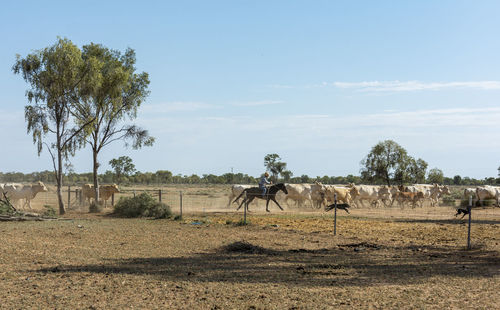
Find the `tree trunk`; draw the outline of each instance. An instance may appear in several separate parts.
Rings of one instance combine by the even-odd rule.
[[[65,210],[62,194],[62,185],[63,187],[62,180],[62,165],[63,167],[62,160],[62,151],[60,148],[60,143],[58,140],[58,148],[57,153],[58,161],[58,165],[56,173],[57,190],[57,194],[59,207],[59,214],[62,215],[66,213]]]
[[[99,165],[97,161],[97,150],[95,149],[93,149],[93,180],[95,196],[95,201],[96,205],[98,204],[99,200],[100,193],[99,192],[98,170]]]

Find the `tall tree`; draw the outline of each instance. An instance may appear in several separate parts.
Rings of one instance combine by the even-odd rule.
[[[84,107],[76,111],[79,123],[91,122],[88,132],[83,133],[92,149],[93,157],[93,179],[96,201],[99,199],[98,168],[99,168],[98,155],[101,150],[113,142],[119,140],[124,141],[126,146],[131,143],[133,148],[137,149],[143,146],[151,146],[155,139],[149,135],[148,131],[129,123],[136,118],[138,109],[149,94],[147,89],[150,82],[146,72],[137,73],[135,68],[136,56],[134,50],[129,48],[123,54],[118,51],[109,49],[99,44],[92,44],[83,47],[83,60],[99,64],[99,69],[98,75],[101,84],[88,90],[89,95]]]
[[[136,170],[131,158],[127,156],[122,156],[118,158],[110,160],[109,163],[112,167],[114,171],[115,175],[115,181],[118,185],[119,184],[124,176],[128,176],[135,172]]]
[[[82,85],[90,85],[93,78],[94,64],[90,62],[85,62],[82,58],[81,50],[68,39],[59,38],[54,45],[35,51],[23,58],[18,54],[12,69],[15,74],[21,74],[23,78],[30,86],[26,93],[29,103],[25,108],[25,116],[28,133],[32,134],[33,142],[37,145],[38,155],[42,152],[44,144],[51,155],[57,187],[57,194],[60,214],[65,214],[65,209],[62,197],[63,173],[63,161],[74,155],[75,151],[83,145],[81,134],[95,119],[89,118],[84,121],[76,123],[72,120],[72,110],[81,108],[81,99],[84,95],[83,89],[87,88]],[[49,134],[54,135],[53,140],[46,138]]]
[[[416,160],[412,157],[408,155],[406,150],[394,141],[390,140],[386,140],[379,143],[372,148],[370,152],[361,162],[362,167],[360,171],[362,178],[366,181],[374,183],[384,183],[388,185],[392,183],[397,183],[402,184],[408,182],[418,182],[424,179],[427,163],[421,159]]]
[[[281,157],[277,154],[267,154],[264,158],[264,167],[271,172],[273,181],[275,182],[278,180],[278,176],[283,173],[286,169],[287,164],[285,162],[281,162]]]
[[[441,170],[437,168],[434,168],[429,171],[427,179],[429,183],[434,183],[443,184],[444,182],[444,176],[442,170]]]

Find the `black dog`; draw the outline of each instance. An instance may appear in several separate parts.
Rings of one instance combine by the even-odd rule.
[[[468,215],[470,212],[471,211],[467,209],[463,209],[459,208],[458,210],[457,208],[457,214],[456,212],[455,217],[461,214],[462,212],[463,214],[461,218],[462,219],[466,216],[464,215]]]
[[[348,204],[344,203],[340,204],[337,204],[337,209],[340,209],[345,211],[349,214],[351,213],[347,209],[351,207]],[[329,211],[335,208],[335,204],[331,204],[331,205],[325,207],[325,211]]]

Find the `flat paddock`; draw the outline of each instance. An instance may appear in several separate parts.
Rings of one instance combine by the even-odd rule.
[[[113,219],[105,214],[91,214],[70,209],[66,221],[0,223],[0,297],[2,308],[15,309],[40,308],[66,309],[153,308],[176,309],[282,309],[420,308],[424,309],[467,308],[491,309],[498,308],[500,285],[500,209],[479,210],[473,214],[472,250],[466,251],[467,221],[454,219],[452,208],[392,209],[352,209],[351,216],[339,211],[337,236],[333,237],[333,213],[289,211],[266,214],[257,207],[249,215],[250,226],[239,226],[242,213],[235,213],[234,208],[225,212],[187,212],[182,220]]]

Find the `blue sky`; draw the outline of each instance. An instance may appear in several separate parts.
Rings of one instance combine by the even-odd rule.
[[[500,2],[495,1],[109,1],[72,2],[68,1],[21,1],[3,4],[0,13],[0,127],[1,155],[0,172],[17,171],[27,172],[51,169],[52,163],[46,150],[38,157],[26,128],[23,112],[27,100],[24,94],[28,85],[10,70],[18,53],[22,56],[55,43],[58,36],[68,38],[79,46],[92,42],[123,51],[129,46],[136,50],[138,71],[149,72],[151,94],[140,110],[136,123],[148,129],[157,139],[155,146],[138,150],[126,149],[119,141],[101,152],[100,159],[102,172],[109,168],[108,160],[125,155],[130,156],[140,171],[169,170],[176,174],[221,174],[232,171],[257,176],[264,170],[263,159],[266,154],[278,153],[297,177],[303,174],[311,176],[359,174],[360,162],[374,144],[391,138],[405,148],[412,156],[426,160],[431,168],[438,167],[447,176],[459,175],[480,178],[496,176],[500,161],[500,42],[498,38]],[[72,161],[77,172],[92,171],[91,153],[88,148],[79,151]]]

